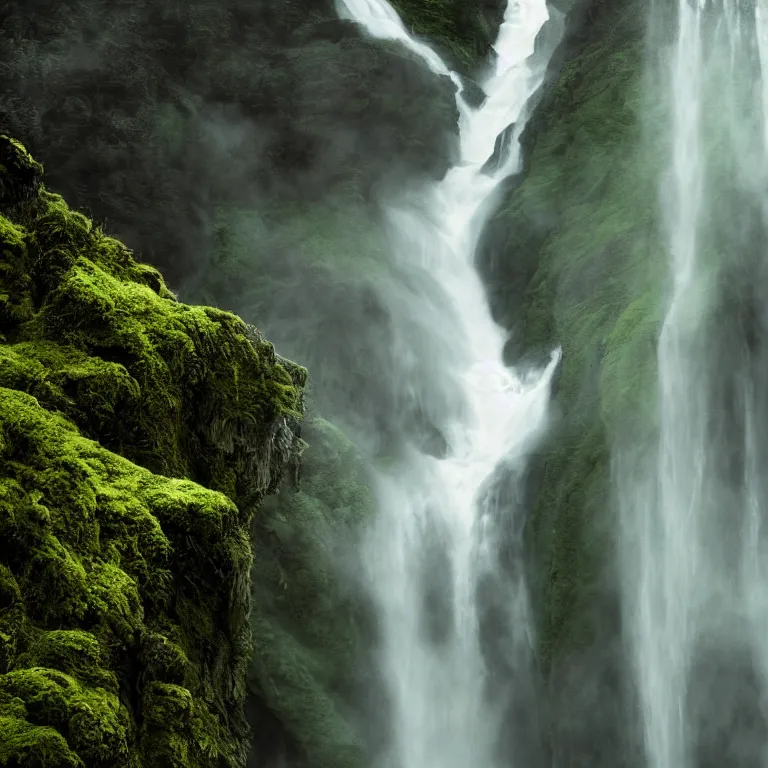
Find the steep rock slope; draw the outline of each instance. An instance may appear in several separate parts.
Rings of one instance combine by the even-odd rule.
[[[506,3],[502,0],[393,0],[393,5],[412,34],[425,38],[439,49],[452,65],[464,72],[471,72],[479,66],[485,65],[504,13]]]
[[[271,345],[231,313],[178,303],[154,269],[137,263],[122,243],[109,238],[41,184],[42,169],[17,141],[0,136],[0,539],[0,765],[26,766],[242,766],[245,761],[249,735],[243,711],[248,660],[251,654],[249,572],[252,561],[250,527],[256,505],[279,484],[283,470],[300,448],[294,431],[301,414],[305,370],[276,356]]]
[[[646,8],[633,0],[563,3],[569,15],[568,34],[556,56],[540,102],[524,135],[525,172],[489,227],[482,256],[497,318],[514,332],[508,347],[509,359],[536,358],[557,345],[563,346],[563,360],[556,387],[554,429],[536,460],[532,480],[533,507],[528,526],[531,578],[537,620],[540,661],[548,683],[553,748],[559,765],[630,766],[637,755],[635,736],[627,726],[634,702],[622,656],[616,540],[618,509],[611,485],[612,449],[652,428],[656,338],[659,326],[664,257],[659,238],[658,181],[664,141],[651,130],[661,108],[644,95]]]

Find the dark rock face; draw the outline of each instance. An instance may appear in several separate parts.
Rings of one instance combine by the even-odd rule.
[[[5,33],[0,49],[0,128],[24,141],[49,169],[48,183],[79,209],[85,209],[164,272],[174,287],[198,275],[215,249],[215,207],[222,205],[252,205],[266,201],[315,203],[333,188],[352,189],[362,196],[384,176],[423,173],[439,176],[448,166],[452,146],[449,135],[457,116],[450,82],[437,83],[420,62],[398,46],[365,41],[354,23],[337,21],[331,2],[302,3],[193,0],[180,6],[175,2],[121,4],[98,2],[6,4],[0,14]]]
[[[392,4],[397,10],[407,27],[416,35],[424,38],[432,45],[436,46],[453,67],[465,74],[471,74],[480,67],[485,66],[492,53],[492,44],[503,19],[506,3],[502,0],[440,0],[426,3],[419,0],[396,0]]]

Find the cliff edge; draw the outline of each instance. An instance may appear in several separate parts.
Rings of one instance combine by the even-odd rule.
[[[155,269],[136,262],[129,250],[44,187],[41,168],[17,141],[0,136],[0,541],[0,766],[240,766],[245,763],[249,735],[243,711],[251,646],[250,614],[251,524],[256,505],[275,488],[301,445],[295,430],[302,415],[306,370],[276,356],[272,345],[233,314],[206,307],[191,307],[178,302]]]

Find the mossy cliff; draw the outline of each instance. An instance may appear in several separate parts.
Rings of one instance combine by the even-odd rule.
[[[0,136],[0,541],[0,766],[242,766],[245,762],[249,736],[244,714],[247,666],[251,653],[250,613],[251,524],[256,505],[279,484],[283,470],[299,450],[294,428],[301,417],[305,370],[277,357],[271,345],[231,313],[181,304],[167,289],[156,270],[136,262],[126,247],[109,237],[42,185],[42,169],[17,142]]]
[[[658,181],[664,148],[650,130],[659,108],[644,97],[646,7],[632,0],[568,3],[568,33],[551,66],[543,96],[523,137],[526,169],[488,229],[482,258],[497,318],[514,332],[508,348],[509,360],[538,356],[559,345],[564,354],[555,385],[554,425],[534,464],[535,501],[527,527],[534,606],[537,614],[539,657],[547,683],[552,729],[551,740],[558,765],[631,766],[636,745],[627,725],[633,702],[621,648],[620,579],[616,565],[619,510],[612,488],[611,452],[624,436],[639,440],[652,425],[655,381],[655,346],[659,325],[665,258],[658,226]]]

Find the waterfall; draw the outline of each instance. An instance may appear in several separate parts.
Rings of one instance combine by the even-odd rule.
[[[766,500],[761,473],[767,457],[760,419],[766,415],[765,352],[757,339],[762,301],[755,287],[764,281],[767,184],[766,79],[760,75],[768,60],[767,3],[748,0],[679,0],[677,32],[664,76],[655,86],[667,96],[670,161],[660,189],[669,261],[669,299],[658,345],[658,447],[640,482],[625,483],[620,491],[624,539],[627,630],[643,718],[647,766],[661,768],[726,765],[761,766],[767,761],[764,703],[768,690],[768,588],[764,524]]]
[[[502,650],[509,668],[521,667],[531,647],[527,597],[520,560],[522,513],[512,500],[499,506],[497,470],[503,465],[507,477],[522,474],[526,455],[545,428],[551,379],[559,358],[558,350],[542,370],[514,371],[503,365],[504,331],[494,323],[474,261],[477,240],[497,198],[502,181],[520,169],[519,139],[533,96],[543,81],[549,51],[535,50],[538,34],[551,17],[545,0],[510,0],[495,46],[495,63],[482,85],[487,97],[477,109],[463,99],[461,78],[451,72],[433,50],[409,35],[394,10],[383,0],[338,0],[339,15],[358,21],[371,36],[399,40],[423,60],[434,73],[453,80],[460,117],[459,160],[441,181],[393,195],[385,208],[394,258],[424,289],[399,300],[411,303],[394,317],[420,314],[421,325],[401,324],[395,373],[440,431],[445,450],[426,452],[414,443],[378,476],[379,517],[366,545],[367,575],[383,626],[380,659],[392,706],[391,749],[382,761],[393,768],[487,768],[497,765],[497,742],[505,705],[500,696],[492,696],[478,604],[479,592],[501,579],[494,599],[501,603],[508,641]],[[429,350],[430,381],[427,386],[408,373],[415,368],[412,336],[424,332],[428,337],[417,341]],[[504,577],[499,571],[498,538],[502,535],[516,553],[517,567]],[[499,151],[497,139],[508,129],[512,134]]]

